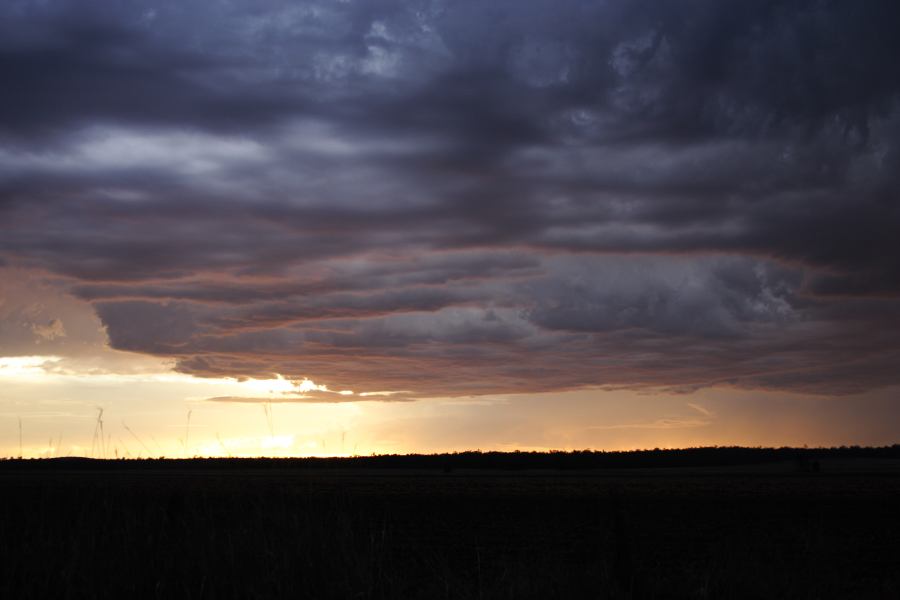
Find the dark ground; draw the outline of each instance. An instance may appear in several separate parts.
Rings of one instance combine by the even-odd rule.
[[[426,457],[419,464],[352,461],[0,461],[0,598],[630,598],[900,598],[900,461],[889,453],[875,456],[797,455],[786,461],[780,455],[766,462],[662,467],[650,460],[641,468],[577,468],[557,455],[557,468],[537,468],[548,454],[509,467],[502,457],[480,469],[457,457]]]

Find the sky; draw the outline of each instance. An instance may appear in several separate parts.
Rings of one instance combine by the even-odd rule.
[[[616,449],[710,445],[890,444],[900,442],[900,70],[900,5],[895,1],[779,0],[312,0],[300,3],[269,0],[4,0],[0,10],[0,456],[191,456],[324,455],[467,450]]]

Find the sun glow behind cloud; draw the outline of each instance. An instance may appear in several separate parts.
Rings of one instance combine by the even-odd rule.
[[[44,365],[60,362],[61,358],[56,356],[19,356],[17,357],[0,357],[0,380],[8,379],[19,380],[39,380],[48,375]]]
[[[0,381],[41,383],[60,382],[87,381],[95,383],[173,383],[209,387],[227,386],[236,396],[245,395],[263,398],[279,398],[284,395],[318,391],[323,392],[331,391],[324,385],[319,385],[307,378],[295,382],[278,375],[273,379],[203,378],[171,371],[164,371],[149,373],[123,373],[82,371],[66,367],[61,356],[32,356],[0,357]],[[338,394],[353,394],[353,391],[343,391]]]
[[[159,368],[156,372],[127,373],[97,372],[72,368],[63,357],[34,355],[0,358],[0,416],[14,427],[4,432],[0,455],[35,457],[85,455],[97,457],[180,456],[258,456],[331,455],[376,451],[368,445],[361,449],[357,440],[351,445],[346,435],[360,411],[356,406],[321,402],[313,406],[273,408],[271,403],[291,399],[308,399],[304,394],[329,392],[328,388],[309,379],[290,381],[280,376],[270,379],[202,378]],[[98,428],[98,418],[103,420],[108,437],[103,448],[91,442],[91,432]],[[207,400],[219,396],[230,396],[248,401],[225,407]],[[18,447],[15,427],[18,421],[24,424],[25,441]],[[296,419],[299,412],[314,418]],[[43,431],[37,442],[35,428]]]
[[[739,443],[757,445],[855,443],[854,433],[845,426],[860,418],[856,409],[865,402],[875,416],[891,403],[890,394],[853,401],[720,390],[699,391],[691,395],[598,390],[564,393],[429,399],[416,402],[389,401],[390,395],[338,394],[311,380],[202,378],[159,368],[155,372],[119,373],[80,371],[66,366],[66,359],[49,354],[0,358],[0,456],[46,457],[76,455],[101,457],[194,456],[327,456],[379,453],[438,452],[472,449],[493,450],[670,447]],[[92,442],[101,408],[106,439],[102,448]],[[894,432],[883,423],[872,443],[890,443]],[[210,402],[211,397],[234,396],[238,402]],[[24,437],[20,448],[18,441],[19,422]]]

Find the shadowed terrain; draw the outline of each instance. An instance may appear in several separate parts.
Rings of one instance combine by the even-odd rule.
[[[819,450],[704,449],[629,453],[470,453],[434,456],[361,457],[353,459],[92,461],[84,459],[37,461],[6,460],[0,463],[3,498],[0,510],[0,595],[6,598],[170,597],[201,598],[318,597],[353,598],[675,598],[895,597],[900,591],[900,513],[900,447],[876,449],[854,448]]]

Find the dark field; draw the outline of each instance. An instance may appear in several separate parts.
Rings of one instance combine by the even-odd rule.
[[[0,461],[0,598],[273,598],[900,598],[900,462],[890,458],[823,458],[813,467],[803,461],[776,461],[760,465],[577,469],[562,463],[559,469],[462,468],[439,461],[440,468],[378,467],[363,462],[245,461]]]

